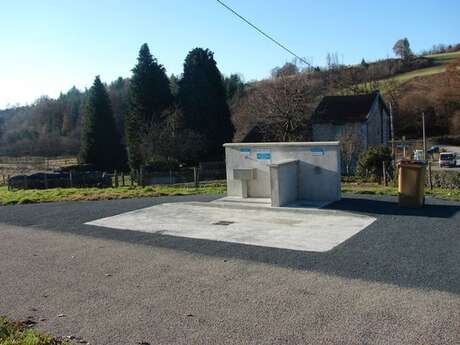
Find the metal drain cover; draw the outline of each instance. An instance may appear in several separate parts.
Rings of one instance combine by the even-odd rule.
[[[227,226],[232,224],[236,222],[230,221],[217,221],[219,222],[212,223],[212,225],[216,225]]]

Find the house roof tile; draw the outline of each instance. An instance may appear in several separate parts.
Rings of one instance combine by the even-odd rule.
[[[380,93],[376,90],[375,92],[367,94],[347,96],[325,96],[321,101],[313,113],[312,118],[312,123],[332,123],[341,124],[349,122],[360,122],[366,120],[372,105],[377,97],[381,98]]]

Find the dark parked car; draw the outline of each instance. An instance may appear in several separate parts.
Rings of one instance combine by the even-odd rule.
[[[427,150],[427,153],[431,155],[436,154],[434,153],[438,153],[440,152],[440,148],[437,146],[433,146]]]

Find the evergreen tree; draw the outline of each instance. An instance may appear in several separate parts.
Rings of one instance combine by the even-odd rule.
[[[221,159],[223,152],[222,143],[229,142],[233,139],[234,128],[231,120],[230,111],[226,101],[226,92],[220,71],[218,69],[212,52],[207,49],[195,48],[187,55],[185,60],[183,76],[179,83],[179,90],[178,97],[184,118],[185,127],[202,135],[208,144],[207,154],[200,159]]]
[[[228,102],[232,102],[235,99],[242,97],[242,96],[244,92],[245,85],[241,77],[237,74],[231,74],[230,76],[223,79],[224,85],[226,92],[226,97]]]
[[[141,151],[142,133],[150,126],[157,125],[161,122],[163,112],[173,103],[173,97],[171,93],[168,77],[166,75],[164,67],[153,58],[147,44],[143,44],[140,48],[137,65],[132,69],[133,74],[129,86],[129,109],[125,120],[127,144],[128,144],[129,164],[132,169],[138,169],[144,160]]]
[[[81,162],[93,165],[100,170],[107,171],[123,168],[125,164],[125,158],[124,149],[121,143],[120,136],[117,131],[109,97],[106,90],[98,75],[89,91],[87,103],[83,115],[83,122],[80,153],[80,158]]]

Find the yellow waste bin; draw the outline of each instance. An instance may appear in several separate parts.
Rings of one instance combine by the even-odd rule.
[[[410,208],[421,207],[424,205],[425,198],[424,194],[426,173],[426,169],[427,165],[425,161],[415,161],[403,160],[398,163],[399,182],[398,186],[399,198],[399,205],[402,207],[412,207]]]

